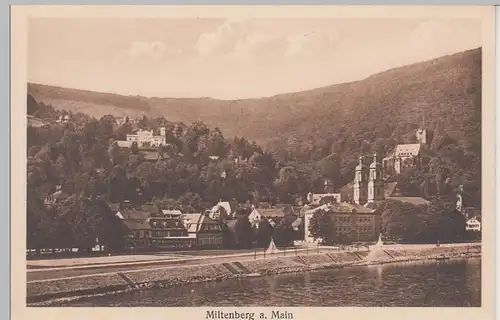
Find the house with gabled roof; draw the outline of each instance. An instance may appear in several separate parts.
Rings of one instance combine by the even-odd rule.
[[[44,204],[48,206],[56,204],[62,202],[66,201],[67,199],[71,197],[71,195],[63,190],[62,186],[58,185],[55,192],[47,196],[44,200]]]
[[[222,230],[221,223],[218,221],[209,217],[209,215],[204,213],[196,213],[192,214],[184,214],[181,216],[181,220],[189,235],[190,236],[196,239],[196,246],[202,248],[215,247],[217,248],[222,246]]]
[[[226,201],[219,201],[216,205],[211,208],[208,213],[209,213],[210,218],[216,220],[222,220],[229,219],[233,217],[234,211],[236,208],[233,204],[233,207],[230,202]]]
[[[480,232],[481,230],[481,218],[479,217],[472,217],[466,221],[466,228],[465,226],[466,231]]]
[[[412,204],[416,206],[429,204],[429,201],[421,197],[417,196],[405,196],[398,187],[397,182],[388,182],[390,183],[386,183],[384,193],[385,191],[385,199],[388,200],[399,201]]]
[[[416,206],[423,205],[428,205],[429,201],[419,196],[408,196],[404,195],[398,187],[396,182],[387,182],[384,186],[384,198],[383,202],[386,201],[399,201],[412,204]],[[341,191],[346,199],[350,199],[349,194],[353,194],[353,189],[354,183],[349,183],[342,188]],[[372,203],[370,204],[366,204],[366,206],[371,207],[377,207],[377,204]]]
[[[193,247],[196,243],[196,234],[189,234],[181,219],[181,215],[173,213],[166,215],[154,205],[143,205],[140,211],[132,208],[121,209],[115,214],[129,230],[128,240],[134,243],[134,247],[145,249],[163,249],[184,248]]]

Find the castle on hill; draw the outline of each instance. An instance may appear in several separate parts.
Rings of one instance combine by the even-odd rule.
[[[420,128],[416,132],[415,136],[418,143],[410,144],[399,144],[382,160],[382,164],[385,174],[389,175],[394,174],[400,174],[405,168],[412,167],[419,168],[421,164],[422,157],[421,156],[421,146],[429,144],[429,134],[428,130]]]
[[[154,135],[153,130],[144,130],[140,129],[134,134],[126,134],[126,140],[117,141],[118,146],[124,148],[130,148],[134,142],[137,143],[138,148],[143,148],[143,149],[159,147],[159,146],[166,145],[166,128],[161,126],[160,131],[160,135]]]

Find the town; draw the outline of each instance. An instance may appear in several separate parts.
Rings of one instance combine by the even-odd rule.
[[[13,108],[23,110],[23,119],[11,118],[13,124],[26,125],[26,150],[12,154],[13,168],[26,162],[26,175],[11,180],[27,197],[19,211],[18,198],[12,198],[12,224],[22,215],[25,277],[26,302],[27,307],[127,307],[129,317],[137,307],[180,307],[174,313],[160,309],[161,317],[171,317],[194,306],[200,319],[300,319],[315,316],[303,307],[442,307],[488,307],[491,285],[486,270],[493,270],[491,251],[493,200],[484,190],[493,191],[493,151],[486,137],[491,137],[493,116],[488,92],[493,51],[485,36],[492,15],[483,8],[467,8],[457,15],[451,7],[440,9],[406,8],[348,10],[324,6],[311,10],[281,6],[247,11],[242,7],[206,15],[203,8],[184,15],[180,6],[160,16],[161,6],[154,6],[151,17],[121,14],[118,6],[104,14],[80,15],[65,20],[38,13],[27,17],[26,55],[12,55],[28,62],[21,91],[27,107],[13,99]],[[11,143],[18,144],[25,136],[15,134]]]
[[[305,196],[295,195],[292,201],[284,202],[275,197],[269,197],[263,201],[256,197],[243,203],[234,198],[222,199],[208,207],[185,205],[166,200],[145,201],[139,196],[146,190],[140,182],[131,197],[121,196],[121,201],[113,202],[109,194],[105,201],[107,208],[120,223],[112,224],[115,230],[101,235],[95,232],[95,238],[85,238],[85,246],[80,245],[75,249],[61,241],[52,242],[50,246],[42,246],[43,241],[36,241],[28,250],[30,254],[43,252],[50,253],[74,251],[114,254],[136,254],[143,252],[195,249],[224,249],[268,247],[271,241],[280,247],[295,246],[306,246],[313,243],[348,245],[365,245],[376,242],[380,235],[390,244],[401,241],[420,242],[459,241],[479,239],[481,218],[479,210],[463,204],[461,189],[450,191],[446,194],[455,207],[450,214],[460,213],[452,219],[464,221],[444,227],[451,230],[452,237],[446,238],[446,232],[440,231],[441,239],[426,235],[420,238],[406,234],[395,227],[390,215],[416,214],[412,210],[426,211],[430,201],[420,196],[401,192],[397,180],[388,178],[412,169],[417,170],[425,164],[426,159],[422,151],[428,146],[430,133],[424,128],[418,128],[415,132],[415,143],[395,145],[387,156],[364,154],[360,155],[351,180],[347,185],[339,186],[330,178],[323,179],[322,190],[309,190]],[[130,162],[156,164],[175,159],[175,146],[169,142],[176,133],[179,137],[184,129],[179,125],[174,125],[167,134],[167,127],[160,126],[158,135],[151,129],[138,128],[133,132],[122,135],[124,139],[114,141],[110,148],[115,151],[114,157],[128,155]],[[43,206],[49,211],[66,205],[73,196],[60,184],[55,186],[56,190],[45,197]],[[131,129],[145,119],[111,118],[111,123],[119,130],[125,127]],[[67,113],[56,117],[56,125],[71,126],[71,116]],[[207,165],[217,167],[225,160],[219,155],[208,155]],[[239,155],[226,159],[235,165],[242,164],[249,165],[249,160]],[[215,176],[219,185],[224,184],[228,173],[224,168]],[[402,217],[415,227],[415,217]],[[441,189],[447,189],[446,180]],[[103,198],[92,194],[91,198]],[[68,239],[74,238],[71,234]]]

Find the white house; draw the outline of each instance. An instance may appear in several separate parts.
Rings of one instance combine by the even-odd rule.
[[[466,221],[466,231],[470,231],[479,232],[481,231],[481,223],[476,217],[472,217]]]
[[[137,143],[138,148],[152,148],[164,145],[166,145],[166,130],[164,127],[160,127],[160,136],[155,136],[153,130],[144,130],[140,129],[134,134],[126,134],[126,140],[118,140],[117,143],[119,147],[130,148],[134,142]]]
[[[248,219],[252,226],[258,226],[258,223],[262,220],[262,216],[257,209],[255,209],[249,214]]]

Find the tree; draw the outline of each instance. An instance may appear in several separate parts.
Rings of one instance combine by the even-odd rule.
[[[33,190],[29,190],[27,200],[27,248],[36,249],[38,255],[40,253],[40,249],[47,248],[52,248],[56,242],[56,236],[57,222],[54,218],[53,212],[47,212],[51,210],[44,207],[43,202],[37,198]]]
[[[419,232],[421,229],[420,225],[424,217],[426,207],[415,206],[409,203],[404,203],[400,201],[390,201],[384,206],[381,216],[382,224],[381,222],[382,233],[386,236],[394,239],[406,241],[416,241],[419,237]]]
[[[105,202],[101,201],[96,201],[95,205],[99,208],[100,216],[101,214],[99,227],[97,232],[97,236],[99,240],[99,244],[105,246],[109,252],[120,252],[124,247],[126,236],[128,234],[128,230],[126,227],[117,216],[115,216],[109,207]]]
[[[114,166],[108,178],[108,186],[107,197],[110,202],[121,202],[126,199],[126,195],[128,194],[127,186],[128,188],[128,181],[125,170],[119,166]]]
[[[122,160],[120,149],[116,141],[115,141],[111,143],[108,149],[108,153],[111,164],[116,165],[117,165],[121,164]]]
[[[337,156],[331,155],[329,155],[329,156],[322,160],[322,176],[325,178],[331,179],[333,182],[338,184],[340,180],[340,160]]]
[[[138,149],[138,144],[135,140],[134,142],[132,142],[130,149],[131,154],[138,154],[139,150]]]
[[[286,199],[290,200],[292,194],[296,194],[300,192],[300,177],[296,169],[292,166],[288,166],[280,169],[278,178],[275,180],[274,185],[277,192],[281,199]]]
[[[263,248],[267,248],[270,242],[273,235],[273,228],[267,219],[261,219],[263,220],[259,221],[258,225],[255,231],[255,238],[257,242],[257,246]]]
[[[250,222],[249,221],[247,216],[241,216],[236,222],[235,227],[235,231],[236,245],[241,248],[250,248],[252,245],[254,239],[253,238],[253,230]]]
[[[286,220],[282,218],[276,224],[276,225],[274,229],[275,243],[278,245],[284,246],[288,246],[293,243],[293,241],[297,239],[297,233],[293,228]]]
[[[59,207],[59,211],[62,218],[64,230],[60,231],[66,235],[61,241],[65,246],[63,247],[77,247],[81,251],[89,251],[92,247],[96,245],[96,240],[99,235],[99,229],[102,228],[102,218],[99,206],[97,206],[95,202],[87,198],[83,198],[72,197],[63,205]]]
[[[326,244],[330,244],[334,243],[335,231],[333,222],[327,212],[320,209],[314,212],[310,220],[309,229],[310,233],[315,240],[320,239]]]
[[[396,178],[398,188],[404,196],[424,196],[421,194],[422,190],[421,186],[424,182],[423,177],[423,173],[413,168],[407,168]]]
[[[425,236],[425,240],[434,242],[437,241],[456,241],[461,239],[465,234],[465,219],[461,213],[456,210],[454,197],[450,196],[438,196],[430,201],[424,220],[423,218],[422,232]]]
[[[36,101],[33,97],[32,95],[28,94],[27,97],[27,114],[29,115],[33,115],[38,109],[38,105]]]

